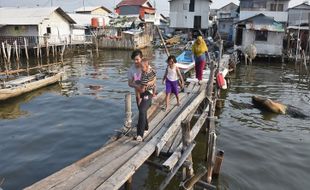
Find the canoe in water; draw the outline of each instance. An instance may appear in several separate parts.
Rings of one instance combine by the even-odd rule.
[[[58,72],[56,73],[42,73],[30,76],[22,77],[15,80],[14,80],[0,84],[0,101],[6,100],[23,94],[49,85],[57,82],[60,81],[61,76],[63,72]]]
[[[185,73],[187,72],[193,68],[194,68],[195,62],[193,59],[192,52],[193,51],[187,50],[186,50],[183,52],[176,58],[177,60],[176,66],[180,68]]]

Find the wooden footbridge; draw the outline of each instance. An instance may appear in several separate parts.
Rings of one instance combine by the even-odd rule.
[[[214,85],[214,78],[217,68],[212,66],[208,82],[203,84],[191,83],[185,88],[185,92],[180,93],[180,106],[170,106],[170,110],[164,111],[160,108],[164,101],[164,93],[159,94],[151,107],[148,111],[150,129],[143,142],[134,141],[135,127],[129,127],[134,126],[137,121],[137,117],[133,117],[131,125],[130,94],[126,96],[127,102],[127,118],[125,126],[120,134],[97,151],[57,172],[26,188],[28,190],[49,190],[62,189],[67,190],[72,189],[79,190],[109,190],[118,189],[125,185],[125,189],[130,189],[132,177],[137,170],[145,163],[165,172],[167,174],[166,178],[158,189],[164,189],[180,168],[183,168],[184,172],[182,186],[186,189],[192,189],[194,185],[199,185],[207,189],[216,189],[211,183],[212,171],[219,172],[219,165],[215,166],[218,162],[215,158],[215,144],[216,138],[214,126],[214,115],[217,91]],[[194,139],[203,126],[207,132],[206,139],[207,148],[205,168],[198,172],[193,172],[191,153],[195,145]],[[190,125],[194,114],[198,118],[193,126]],[[151,157],[159,157],[161,161],[157,162],[152,161]],[[171,105],[176,105],[176,100],[172,98]]]

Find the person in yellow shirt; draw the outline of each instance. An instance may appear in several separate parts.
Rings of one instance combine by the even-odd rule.
[[[202,79],[203,71],[205,67],[206,63],[206,53],[208,50],[208,48],[202,36],[198,36],[197,40],[195,41],[193,46],[192,47],[192,51],[194,56],[195,62],[195,67],[196,77],[200,82]]]

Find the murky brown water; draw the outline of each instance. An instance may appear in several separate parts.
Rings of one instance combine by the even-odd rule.
[[[89,52],[77,53],[72,57],[65,59],[66,64],[65,68],[67,79],[61,83],[44,88],[0,104],[0,182],[2,177],[6,179],[2,187],[5,190],[14,190],[23,188],[47,176],[94,151],[103,145],[107,140],[122,124],[124,116],[124,96],[127,91],[132,90],[127,87],[126,71],[130,64],[130,52],[122,51],[102,51],[98,59],[94,59]],[[310,113],[310,102],[308,89],[288,79],[296,78],[294,67],[287,66],[283,67],[277,63],[271,64],[259,63],[250,68],[240,67],[233,79],[231,88],[222,95],[225,100],[225,107],[221,110],[217,124],[218,140],[218,147],[226,152],[221,174],[216,184],[221,189],[310,189],[310,183],[308,179],[310,175],[310,120],[296,119],[286,115],[279,115],[271,114],[254,109],[235,107],[230,100],[249,104],[252,95],[261,95],[268,96],[274,99],[303,109],[306,113]],[[147,166],[143,166],[134,177],[134,189],[157,189],[164,175]],[[160,78],[163,76],[166,56],[163,52],[146,50],[145,54],[152,59]],[[197,139],[197,144],[194,154],[195,165],[203,162],[204,156],[205,136],[201,133]],[[168,189],[178,189],[179,182],[175,179]],[[159,83],[159,91],[163,88]]]

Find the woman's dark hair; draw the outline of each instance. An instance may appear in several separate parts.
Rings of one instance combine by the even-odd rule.
[[[140,56],[140,58],[144,58],[143,57],[142,51],[138,49],[139,50],[135,50],[132,52],[131,59],[133,59],[137,56]]]
[[[175,63],[177,63],[176,57],[174,55],[170,55],[167,59],[167,64],[169,61],[170,60],[171,60]]]

